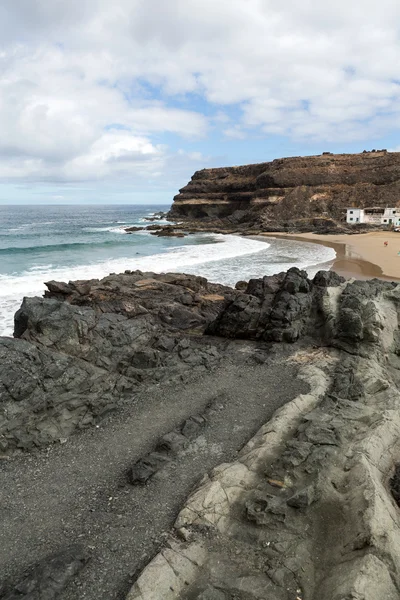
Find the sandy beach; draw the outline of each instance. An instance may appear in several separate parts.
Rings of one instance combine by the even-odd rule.
[[[286,238],[294,240],[311,242],[334,248],[337,255],[331,269],[346,278],[369,279],[375,277],[393,280],[400,280],[400,233],[379,231],[362,234],[346,235],[325,235],[310,233],[287,234],[283,233],[263,233],[262,237]],[[388,245],[383,245],[386,240]]]

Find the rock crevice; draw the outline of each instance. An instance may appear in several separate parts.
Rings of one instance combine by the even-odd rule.
[[[400,513],[395,501],[397,490],[396,468],[400,454],[400,422],[398,411],[400,397],[396,335],[398,320],[387,322],[388,299],[392,304],[392,315],[397,313],[398,288],[381,282],[337,282],[339,288],[325,287],[322,313],[329,321],[330,336],[322,347],[299,349],[290,359],[301,365],[301,376],[310,383],[311,393],[298,397],[279,410],[244,448],[235,462],[219,466],[204,478],[179,515],[175,524],[177,537],[185,535],[188,541],[179,543],[178,552],[197,551],[201,557],[195,571],[191,570],[186,583],[175,596],[170,590],[168,597],[202,600],[219,596],[223,598],[262,599],[340,600],[344,598],[398,598],[400,589],[399,536]],[[253,328],[243,332],[243,319],[231,320],[232,304],[217,319],[218,324],[229,323],[229,332],[237,331],[242,336],[264,335],[270,326],[270,318],[264,321],[261,330]],[[163,586],[146,583],[146,568],[127,598],[133,600],[164,597]],[[313,314],[306,310],[302,315],[304,324],[313,322]],[[176,576],[181,582],[187,579],[183,563]],[[310,334],[310,329],[298,329],[294,320],[294,331]],[[254,322],[252,315],[248,315],[248,322]]]

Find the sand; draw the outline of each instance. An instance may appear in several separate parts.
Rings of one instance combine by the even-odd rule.
[[[83,545],[91,560],[71,585],[57,595],[57,600],[122,600],[143,567],[160,549],[186,499],[205,473],[222,463],[229,463],[237,458],[238,452],[275,411],[301,393],[308,392],[308,384],[297,378],[297,363],[287,362],[292,349],[280,345],[272,351],[269,347],[245,341],[246,352],[229,352],[217,369],[191,378],[187,383],[159,384],[137,394],[135,398],[115,412],[111,412],[99,426],[84,430],[68,439],[64,444],[50,446],[47,450],[13,457],[9,460],[0,460],[1,541],[0,546],[0,597],[4,599],[1,583],[20,581],[26,569],[50,555],[79,543]],[[204,413],[208,406],[207,423],[200,436],[193,441],[144,486],[129,485],[127,474],[135,462],[152,450],[161,437],[175,428],[190,416]],[[267,363],[251,364],[251,357],[261,358],[260,348],[264,348]]]
[[[400,237],[400,233],[379,231],[362,234],[346,235],[325,235],[310,233],[289,234],[285,233],[262,233],[262,237],[286,238],[294,240],[311,242],[334,248],[337,255],[331,269],[346,278],[369,279],[375,277],[383,279],[400,280]],[[388,245],[384,246],[386,240]]]

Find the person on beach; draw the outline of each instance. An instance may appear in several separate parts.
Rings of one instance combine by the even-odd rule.
[[[388,245],[388,241],[385,241],[384,244],[385,247],[389,246]]]

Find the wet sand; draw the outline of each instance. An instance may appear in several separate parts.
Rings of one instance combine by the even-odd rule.
[[[260,234],[261,237],[284,238],[299,241],[306,241],[330,247],[336,251],[336,258],[331,268],[339,274],[347,278],[368,279],[375,277],[387,280],[400,280],[400,240],[400,233],[379,231],[362,234],[347,235],[325,235],[310,233],[289,234],[285,233],[266,233]],[[384,246],[384,241],[388,241],[388,247]]]

